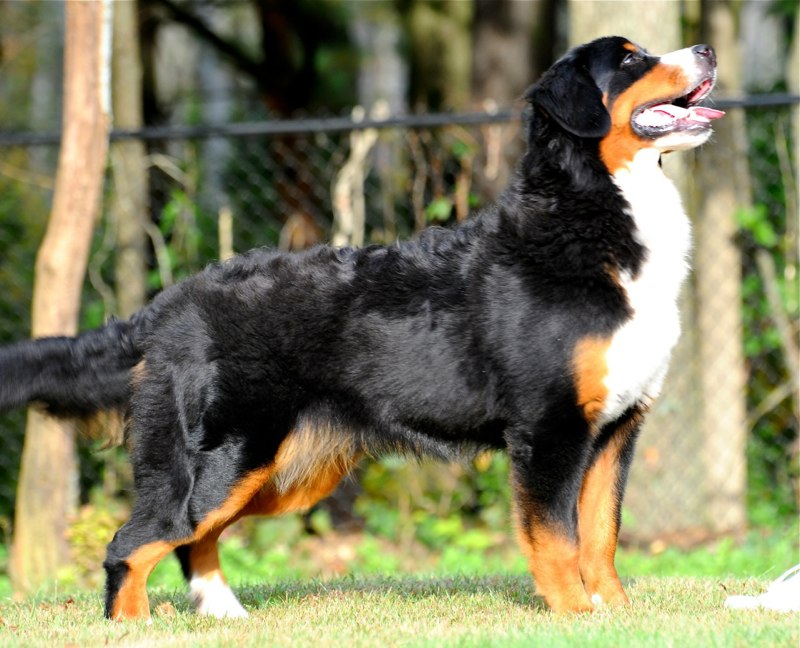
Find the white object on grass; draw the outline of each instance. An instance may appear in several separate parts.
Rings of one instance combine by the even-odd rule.
[[[726,608],[739,609],[765,609],[785,612],[800,611],[800,563],[791,568],[770,584],[766,592],[757,596],[737,595],[728,597],[724,604]]]

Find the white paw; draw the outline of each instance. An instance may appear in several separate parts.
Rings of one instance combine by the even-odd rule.
[[[245,618],[249,616],[230,588],[224,581],[218,573],[214,573],[211,577],[205,577],[193,576],[190,582],[190,596],[196,607],[197,613],[203,616],[210,616],[218,618]]]

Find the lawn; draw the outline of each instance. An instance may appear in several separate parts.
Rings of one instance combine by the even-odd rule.
[[[460,577],[366,576],[330,580],[292,581],[236,588],[251,616],[248,620],[220,621],[195,617],[182,593],[158,589],[150,594],[154,610],[152,626],[142,622],[112,623],[100,619],[101,601],[99,594],[55,595],[44,600],[0,603],[0,645],[28,646],[304,646],[574,646],[793,646],[800,644],[800,615],[726,610],[722,606],[727,591],[756,594],[766,586],[765,580],[735,578],[642,577],[627,582],[633,605],[621,610],[604,610],[591,615],[556,617],[532,593],[529,579],[525,575]]]
[[[461,541],[432,552],[416,542],[405,546],[371,534],[303,536],[297,520],[285,519],[251,527],[246,536],[233,533],[222,544],[222,560],[230,581],[251,616],[246,620],[221,621],[199,618],[192,613],[176,560],[165,559],[151,578],[149,590],[154,623],[110,623],[102,619],[102,552],[92,558],[94,584],[63,577],[57,585],[33,599],[13,601],[8,580],[0,575],[0,646],[314,646],[564,646],[797,647],[800,643],[800,615],[724,609],[727,594],[758,594],[786,569],[799,561],[797,521],[780,528],[753,530],[737,542],[726,539],[688,551],[654,547],[649,550],[621,549],[617,563],[633,603],[625,609],[603,610],[591,615],[555,617],[534,594],[524,561],[514,544],[462,532]],[[5,560],[0,546],[0,569]]]

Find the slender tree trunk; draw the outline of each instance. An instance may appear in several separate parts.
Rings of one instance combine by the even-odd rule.
[[[468,107],[470,95],[471,40],[470,25],[472,18],[472,4],[467,2],[440,2],[433,0],[412,0],[406,19],[410,48],[411,84],[412,108],[422,106],[430,110],[462,110]]]
[[[744,504],[746,488],[746,435],[745,376],[741,314],[741,256],[735,241],[736,230],[735,211],[752,205],[744,111],[730,110],[725,118],[716,123],[714,141],[697,153],[699,187],[697,193],[699,206],[696,224],[695,272],[701,389],[704,413],[702,430],[705,447],[702,457],[706,465],[705,489],[709,503],[709,524],[715,532],[742,528],[746,521]],[[740,50],[738,38],[736,8],[725,2],[703,2],[703,39],[715,46],[720,64],[718,72],[718,89],[723,94],[737,94],[742,91]]]
[[[673,357],[672,365],[661,396],[647,418],[637,448],[637,457],[633,464],[625,502],[626,508],[623,532],[638,539],[650,538],[688,527],[700,525],[704,502],[696,493],[703,478],[703,464],[692,460],[699,452],[701,443],[696,432],[701,416],[695,393],[695,344],[692,328],[684,325],[684,331]],[[655,0],[651,2],[602,0],[591,2],[572,0],[569,4],[570,43],[577,44],[609,33],[626,37],[657,55],[681,48],[680,3],[669,0]],[[674,153],[663,157],[665,172],[684,192],[686,155]],[[692,299],[684,297],[681,304],[683,323],[689,321]]]
[[[471,89],[474,108],[487,111],[497,109],[520,108],[522,104],[519,100],[527,87],[533,83],[552,62],[554,56],[555,0],[476,0],[474,4]],[[506,187],[516,162],[524,151],[525,138],[521,136],[515,126],[492,125],[482,129],[486,142],[487,155],[484,164],[477,167],[484,172],[475,173],[474,180],[482,195],[496,196]]]
[[[116,225],[117,250],[115,260],[117,311],[120,316],[128,317],[143,306],[146,298],[147,240],[146,234],[148,185],[145,146],[141,140],[126,140],[113,143],[110,153],[114,180],[110,211]],[[142,71],[138,27],[138,2],[128,1],[115,4],[113,26],[114,30],[112,68],[114,122],[117,128],[136,130],[143,126]]]
[[[529,0],[523,3],[516,0],[476,0],[472,31],[472,94],[476,103],[480,105],[485,100],[494,101],[499,107],[506,108],[512,105],[549,65],[553,55],[554,2],[550,0]]]
[[[106,159],[109,118],[104,88],[107,81],[108,34],[110,1],[82,1],[65,2],[66,30],[63,132],[52,209],[46,233],[37,255],[32,310],[32,333],[34,337],[76,334],[79,306],[92,232],[99,204]],[[74,431],[72,424],[49,418],[32,409],[29,414],[19,479],[12,549],[11,572],[15,589],[29,593],[56,576],[57,570],[69,561],[69,549],[65,535],[67,518],[74,501],[76,474]]]

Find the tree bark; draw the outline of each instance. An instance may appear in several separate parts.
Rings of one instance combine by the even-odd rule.
[[[523,107],[520,98],[524,92],[551,65],[554,55],[555,5],[554,0],[475,0],[472,32],[472,60],[471,89],[473,108],[486,111]],[[524,139],[515,126],[492,125],[482,129],[486,142],[487,153],[482,173],[475,173],[474,181],[480,189],[479,194],[495,197],[507,186],[516,162],[524,151]]]
[[[623,533],[638,540],[650,539],[692,527],[701,527],[704,515],[705,499],[699,490],[704,478],[705,465],[697,459],[703,446],[698,431],[703,416],[696,387],[697,380],[696,343],[693,327],[686,324],[691,321],[694,302],[690,285],[686,287],[681,303],[683,333],[674,354],[662,394],[647,417],[639,440],[626,494]],[[643,3],[636,0],[600,0],[591,2],[572,0],[569,5],[570,44],[578,44],[603,35],[612,34],[626,37],[657,55],[682,47],[680,3],[670,0],[656,0]],[[671,153],[663,158],[665,172],[686,195],[686,154]]]
[[[472,18],[472,4],[465,2],[437,2],[430,0],[411,0],[406,22],[410,44],[409,51],[411,71],[411,99],[412,108],[422,107],[428,110],[462,110],[468,107],[470,95],[471,40],[470,25]]]
[[[500,107],[507,108],[521,97],[527,87],[532,84],[551,63],[553,54],[554,4],[551,0],[530,0],[526,2],[515,0],[476,0],[472,32],[473,41],[472,54],[472,96],[479,105],[485,100],[492,100]]]
[[[667,536],[678,541],[690,531],[704,535],[739,528],[744,521],[744,383],[740,312],[740,260],[732,238],[734,229],[733,215],[736,207],[749,201],[736,192],[736,185],[747,186],[746,169],[734,168],[745,159],[739,113],[717,122],[715,139],[698,153],[664,155],[665,173],[676,182],[684,196],[696,196],[695,204],[685,200],[689,212],[695,214],[694,275],[682,298],[683,334],[676,350],[662,394],[648,417],[639,442],[626,499],[626,533],[641,540]],[[594,2],[570,2],[571,41],[581,42],[606,33],[624,35],[657,55],[681,47],[680,4],[669,0],[655,0],[647,2],[602,0]],[[732,34],[718,32],[713,35],[703,35],[718,48],[722,92],[736,90],[729,77],[735,68],[736,44]],[[724,13],[712,19],[732,26],[728,3],[703,3],[704,20],[709,20],[711,11]],[[698,160],[696,192],[690,190],[687,171]]]
[[[98,209],[106,160],[109,120],[107,98],[103,93],[106,86],[108,48],[107,31],[111,3],[107,0],[82,0],[65,3],[66,28],[63,132],[52,209],[46,233],[36,258],[32,314],[32,336],[37,337],[55,335],[74,335],[77,330],[80,299],[94,225]],[[74,501],[77,477],[73,425],[30,410],[20,470],[12,547],[11,573],[15,590],[30,593],[56,576],[58,569],[69,561],[69,549],[66,539],[67,518]]]
[[[695,272],[701,396],[704,410],[702,430],[706,471],[705,491],[709,502],[709,525],[716,532],[741,529],[746,521],[745,503],[746,483],[746,385],[741,314],[741,255],[735,241],[736,230],[735,211],[752,205],[752,192],[748,165],[745,114],[741,109],[729,111],[725,118],[716,123],[714,142],[697,152],[698,212],[696,222]],[[718,71],[718,91],[722,94],[740,94],[742,69],[735,6],[721,2],[703,2],[703,39],[714,44],[720,64]]]
[[[142,140],[126,140],[113,143],[110,154],[114,180],[110,208],[110,212],[116,225],[116,252],[115,261],[117,312],[121,317],[128,317],[141,308],[146,300],[147,245],[146,224],[148,220],[147,203],[148,188],[146,150]],[[112,91],[115,127],[123,129],[138,130],[143,126],[142,68],[139,44],[137,2],[129,1],[115,4],[113,24]]]

